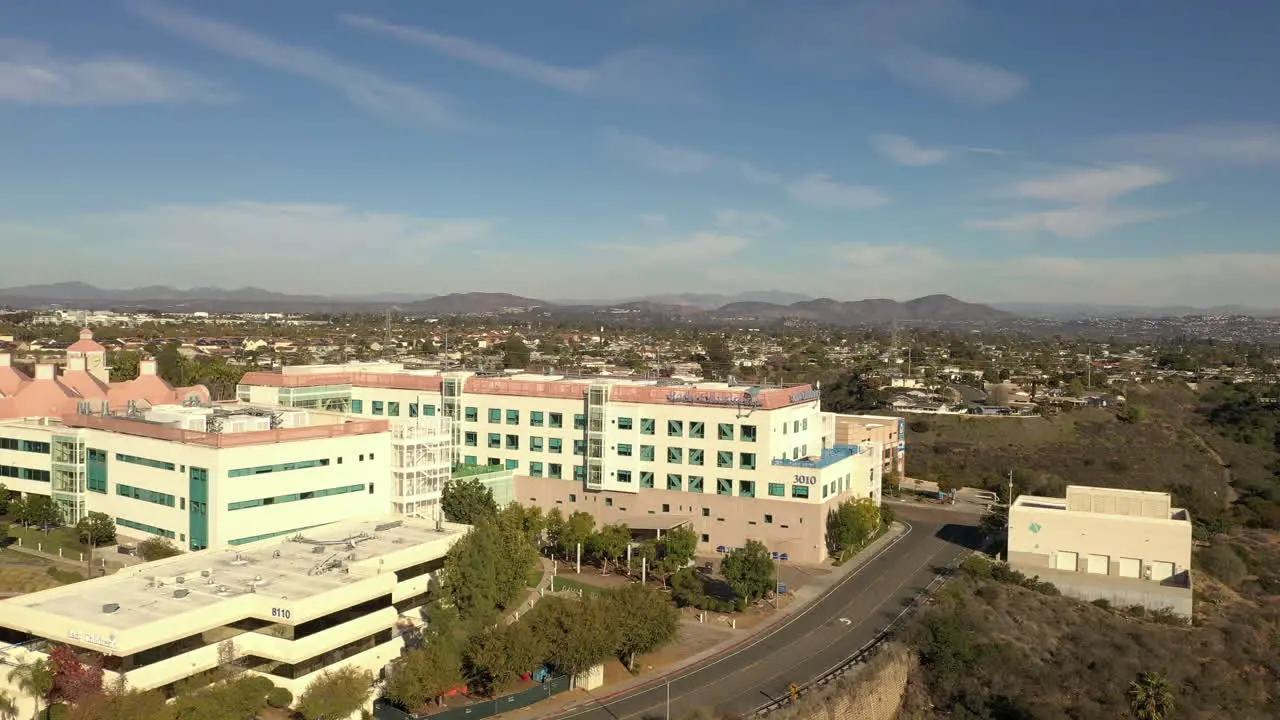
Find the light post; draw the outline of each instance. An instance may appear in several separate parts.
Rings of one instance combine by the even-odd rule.
[[[671,716],[670,680],[668,676],[665,683],[666,691],[666,720],[670,720]]]

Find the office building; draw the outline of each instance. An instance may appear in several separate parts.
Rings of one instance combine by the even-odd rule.
[[[1068,486],[1064,499],[1020,495],[1009,510],[1008,559],[1011,568],[1053,583],[1065,593],[1089,600],[1104,599],[1116,606],[1140,605],[1152,610],[1165,609],[1190,618],[1192,610],[1191,554],[1192,550],[1192,526],[1188,511],[1173,507],[1169,493],[1076,486]]]
[[[287,367],[278,372],[247,373],[237,391],[242,402],[325,409],[400,425],[424,418],[449,418],[453,464],[500,468],[513,473],[515,501],[568,512],[588,511],[601,522],[625,522],[637,529],[661,530],[686,522],[695,528],[703,554],[738,546],[754,538],[795,560],[815,563],[825,558],[825,518],[834,502],[861,497],[880,500],[880,479],[886,463],[885,442],[874,435],[857,435],[844,417],[820,411],[818,387],[757,387],[717,383],[529,374],[479,374],[471,372],[407,371],[395,363]],[[436,499],[424,493],[420,512],[428,515]]]
[[[320,672],[350,665],[377,672],[402,652],[404,627],[422,624],[413,611],[425,603],[432,577],[451,546],[468,528],[415,519],[383,517],[332,524],[234,548],[212,549],[130,567],[108,576],[0,601],[0,661],[9,666],[47,655],[57,643],[100,654],[107,686],[123,676],[131,689],[172,691],[175,683],[218,666],[220,649],[232,651],[244,671],[262,675],[298,696]],[[7,686],[10,695],[29,705],[19,715],[31,715],[27,693]],[[0,672],[0,689],[7,681]]]

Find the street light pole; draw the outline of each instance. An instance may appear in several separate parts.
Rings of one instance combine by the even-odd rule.
[[[666,720],[670,720],[671,716],[670,697],[670,679],[668,678],[665,684],[666,688]]]

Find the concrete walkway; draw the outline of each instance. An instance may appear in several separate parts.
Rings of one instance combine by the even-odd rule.
[[[542,572],[542,576],[537,586],[529,589],[523,601],[507,612],[502,619],[503,624],[511,624],[527,611],[533,608],[544,595],[545,591],[549,589],[553,570],[553,560],[539,556]]]
[[[613,698],[646,686],[662,682],[664,677],[688,667],[730,652],[759,634],[764,633],[802,611],[812,602],[823,595],[845,577],[864,565],[904,535],[906,530],[902,523],[897,523],[887,532],[847,562],[796,590],[787,606],[779,609],[769,623],[747,630],[741,630],[725,641],[702,652],[683,659],[678,663],[663,667],[659,672],[638,676],[627,681],[604,687],[597,693],[572,690],[527,708],[499,715],[507,720],[539,720],[558,716],[581,705],[607,703]]]

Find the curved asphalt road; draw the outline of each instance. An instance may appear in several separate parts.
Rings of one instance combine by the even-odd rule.
[[[742,717],[769,700],[787,694],[789,683],[803,684],[837,665],[870,641],[935,577],[935,569],[957,560],[977,539],[971,517],[933,509],[899,508],[899,517],[910,530],[881,554],[846,577],[821,598],[773,628],[725,654],[669,675],[670,713],[674,719],[697,707],[713,708],[723,717]],[[556,720],[624,720],[635,717],[666,718],[667,683],[659,682],[571,710]]]

